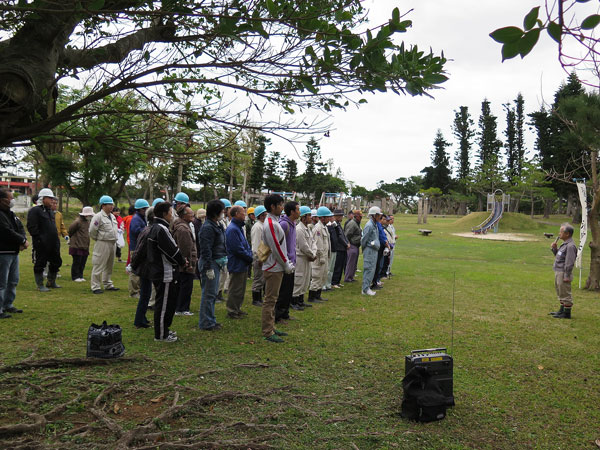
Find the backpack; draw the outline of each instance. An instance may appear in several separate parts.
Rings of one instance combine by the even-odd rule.
[[[142,269],[147,260],[148,252],[148,236],[152,227],[148,226],[142,230],[138,236],[136,250],[131,253],[131,258],[130,262],[131,270],[134,275],[141,276]]]
[[[420,422],[429,422],[443,419],[446,415],[446,410],[449,405],[438,381],[434,379],[425,366],[414,366],[406,375],[402,381],[404,397],[402,403],[401,417]]]
[[[122,331],[120,325],[108,325],[105,320],[101,325],[91,324],[88,331],[87,346],[87,357],[102,358],[107,359],[118,358],[124,355],[125,348],[122,342]]]

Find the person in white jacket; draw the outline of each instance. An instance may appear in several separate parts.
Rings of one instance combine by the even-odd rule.
[[[296,231],[296,266],[294,278],[294,289],[291,307],[296,310],[301,310],[313,306],[304,302],[304,295],[309,287],[311,279],[311,262],[316,261],[317,250],[316,245],[311,232],[308,227],[311,222],[311,209],[305,205],[300,208],[300,221],[297,226]]]
[[[252,298],[252,305],[262,307],[262,292],[265,285],[262,268],[262,264],[258,259],[257,252],[262,241],[263,225],[267,215],[266,209],[261,205],[255,209],[256,220],[251,229],[251,244],[253,255],[253,265]]]
[[[263,241],[271,250],[269,255],[263,264],[262,268],[265,281],[265,295],[262,307],[262,333],[266,341],[279,343],[284,341],[280,336],[286,336],[287,333],[274,329],[275,319],[274,309],[279,295],[279,291],[284,273],[292,273],[294,269],[294,265],[289,261],[286,255],[286,250],[287,246],[284,232],[279,223],[279,217],[283,210],[284,199],[279,194],[271,194],[266,197],[264,201],[264,206],[267,211],[267,216],[264,223],[262,237]]]

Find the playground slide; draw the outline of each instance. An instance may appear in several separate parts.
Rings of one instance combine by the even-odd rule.
[[[499,222],[502,217],[503,211],[503,207],[502,202],[495,201],[494,209],[488,218],[482,223],[476,227],[472,228],[472,231],[477,234],[485,234],[488,230],[492,228]]]

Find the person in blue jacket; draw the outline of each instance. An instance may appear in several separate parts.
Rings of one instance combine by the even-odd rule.
[[[139,296],[134,323],[137,328],[146,328],[150,327],[150,323],[145,316],[152,291],[152,281],[148,278],[140,277],[132,272],[129,274],[130,280],[129,284],[130,296],[132,291],[137,291]],[[147,226],[147,221],[146,216],[147,212],[150,207],[149,203],[144,199],[137,199],[134,205],[136,211],[130,223],[129,232],[130,241],[129,246],[130,251],[133,252],[137,249],[137,245],[140,234]]]
[[[383,287],[383,283],[381,282],[382,270],[384,263],[384,253],[388,247],[387,237],[385,233],[385,230],[381,222],[383,215],[382,213],[378,218],[376,224],[377,224],[378,234],[380,245],[378,253],[376,270],[371,287],[371,289],[380,289]]]
[[[220,200],[210,200],[206,208],[206,220],[198,234],[199,249],[198,270],[200,277],[202,292],[199,319],[199,328],[208,331],[216,331],[223,327],[216,321],[214,306],[218,291],[220,274],[221,270],[227,265],[227,252],[225,240],[225,231],[218,221],[223,219],[225,206]]]
[[[253,256],[251,248],[243,232],[246,214],[242,205],[234,205],[230,211],[230,215],[232,219],[225,232],[228,262],[227,267],[229,274],[229,284],[228,297],[226,305],[228,313],[228,317],[232,319],[239,319],[248,314],[240,309],[244,299],[248,267],[253,263]]]

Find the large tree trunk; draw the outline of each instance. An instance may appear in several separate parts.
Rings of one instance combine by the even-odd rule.
[[[543,218],[548,219],[552,210],[553,199],[550,199],[546,198],[544,204],[544,213]]]
[[[591,164],[593,200],[588,215],[588,232],[592,238],[589,244],[591,257],[590,262],[590,272],[584,288],[596,290],[600,289],[600,225],[598,221],[600,208],[600,184],[598,179],[596,163],[597,151],[591,151]]]
[[[179,160],[181,161],[178,161],[178,167],[177,180],[176,193],[182,192],[181,191],[182,187],[183,169],[183,161]]]

